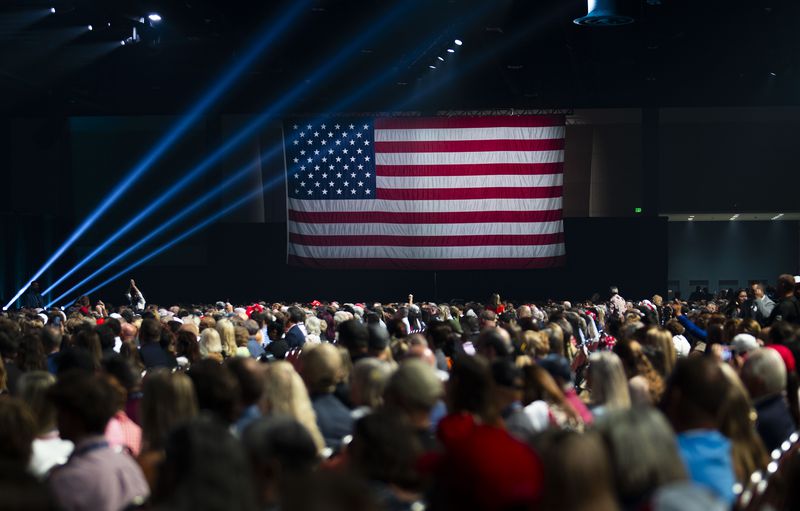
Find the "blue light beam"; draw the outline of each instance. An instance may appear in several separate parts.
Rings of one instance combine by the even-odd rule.
[[[283,175],[278,175],[269,180],[261,187],[250,192],[243,197],[209,217],[205,220],[186,232],[168,242],[149,254],[134,262],[123,270],[115,274],[81,295],[88,295],[104,287],[113,281],[117,279],[172,247],[206,227],[215,221],[236,209],[270,188],[282,182]]]
[[[366,42],[373,37],[382,33],[387,25],[400,19],[403,11],[408,9],[416,2],[401,2],[377,22],[373,23],[368,30],[362,33],[323,65],[315,70],[300,86],[293,88],[234,135],[165,192],[153,201],[112,235],[47,288],[42,294],[46,294],[86,264],[132,228],[148,217],[177,193],[199,177],[226,155],[253,135],[271,118],[276,116],[281,110],[327,75],[339,67],[342,61],[361,49]],[[375,79],[368,83],[375,83]]]
[[[25,292],[32,282],[36,280],[92,225],[121,195],[149,169],[151,165],[171,147],[223,93],[227,91],[239,77],[259,56],[267,47],[287,29],[295,18],[307,8],[311,0],[293,1],[290,9],[276,21],[268,24],[263,35],[259,37],[239,61],[229,69],[223,76],[201,99],[193,108],[178,121],[146,156],[129,172],[127,176],[83,222],[3,308],[7,309]]]

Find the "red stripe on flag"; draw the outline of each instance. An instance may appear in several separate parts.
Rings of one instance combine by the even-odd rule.
[[[504,175],[538,175],[555,174],[563,172],[563,162],[556,163],[522,164],[477,164],[455,165],[376,165],[376,175],[387,177],[407,177],[416,176],[423,177],[446,176]]]
[[[447,212],[394,213],[381,211],[369,212],[306,212],[289,209],[288,214],[289,221],[308,223],[372,223],[417,224],[494,223],[511,222],[515,223],[548,222],[562,220],[562,210],[516,211]]]
[[[518,187],[500,187],[445,189],[441,188],[423,189],[399,189],[377,188],[376,197],[383,200],[404,200],[408,201],[419,200],[466,200],[489,199],[534,199],[562,197],[562,186],[553,186],[551,187],[528,187],[524,188]]]
[[[413,141],[391,142],[374,142],[375,153],[402,153],[459,152],[514,151],[552,151],[564,149],[564,138],[557,139],[511,140],[475,140],[453,141]]]
[[[505,127],[561,127],[565,125],[564,116],[557,115],[553,116],[494,116],[472,117],[445,117],[423,118],[404,117],[386,118],[376,118],[374,122],[375,129],[447,129],[470,128]]]
[[[565,266],[566,256],[560,256],[537,258],[493,258],[471,259],[409,259],[371,258],[349,259],[342,258],[324,259],[315,259],[289,255],[287,262],[291,265],[320,269],[385,269],[408,270],[430,270],[438,268],[446,268],[450,270],[528,269],[551,268]]]
[[[294,233],[289,234],[290,243],[314,246],[392,246],[415,247],[447,247],[470,246],[509,246],[548,245],[562,243],[564,239],[563,232],[538,235],[476,235],[454,236],[408,236],[374,235],[357,236],[341,235],[332,236],[306,235]]]

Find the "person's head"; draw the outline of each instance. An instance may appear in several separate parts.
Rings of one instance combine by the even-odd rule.
[[[62,438],[76,442],[87,436],[96,435],[103,435],[107,424],[111,417],[117,412],[119,405],[119,394],[111,379],[105,376],[78,370],[74,370],[60,375],[56,383],[48,389],[47,396],[56,408],[58,429]]]
[[[670,331],[662,327],[652,326],[646,329],[642,344],[651,348],[659,353],[662,363],[659,371],[662,377],[669,375],[674,367],[677,356],[673,340],[673,336]]]
[[[40,288],[40,285],[38,281],[32,281],[30,285],[30,289],[34,291],[34,292],[38,292]]]
[[[316,416],[311,403],[307,389],[301,377],[289,362],[279,361],[264,366],[264,387],[259,406],[264,415],[282,415],[291,417],[298,421],[309,431],[319,452],[326,446],[316,422]]]
[[[545,490],[543,498],[543,509],[551,510],[592,511],[616,511],[620,508],[616,500],[612,466],[601,436],[593,431],[581,434],[574,431],[552,429],[537,438],[536,449],[545,467]]]
[[[494,421],[498,412],[492,401],[494,383],[492,377],[489,361],[479,355],[473,357],[467,356],[457,357],[454,361],[450,376],[445,386],[447,407],[450,413],[468,413],[478,417],[489,423]]]
[[[746,289],[743,288],[736,291],[736,303],[740,305],[747,301],[748,297],[748,294]]]
[[[41,332],[41,338],[45,356],[56,352],[60,349],[63,336],[60,329],[49,325],[43,328]]]
[[[776,288],[778,296],[782,298],[790,296],[794,293],[795,287],[794,277],[789,274],[783,274],[778,277]]]
[[[225,364],[238,381],[240,392],[240,401],[243,407],[248,407],[257,404],[260,400],[264,385],[264,377],[259,362],[250,357],[235,357],[227,360]]]
[[[750,395],[754,399],[783,392],[786,387],[786,367],[780,355],[777,351],[767,348],[760,348],[750,352],[744,364],[741,374],[742,380]]]
[[[197,336],[192,332],[185,330],[182,330],[177,333],[175,345],[177,357],[185,357],[190,365],[201,359],[199,344],[197,340]]]
[[[618,497],[625,508],[636,508],[654,491],[660,487],[670,483],[687,479],[686,470],[679,454],[675,436],[669,424],[657,409],[646,407],[639,407],[626,410],[612,412],[600,418],[596,424],[597,429],[603,437],[609,452]]]
[[[227,425],[207,416],[201,416],[174,429],[167,439],[164,460],[160,467],[152,498],[154,509],[226,509],[246,511],[255,509],[255,495],[252,478],[248,476],[249,466],[241,444],[228,430]]]
[[[401,415],[394,414],[387,410],[382,410],[365,416],[355,423],[352,443],[348,447],[348,454],[354,470],[368,480],[398,487],[405,490],[418,490],[422,480],[416,468],[417,459],[422,453],[422,447],[409,421]]]
[[[351,402],[354,407],[359,407],[363,406],[372,409],[378,408],[383,402],[383,394],[391,372],[387,364],[374,358],[363,358],[355,363],[352,370],[350,381],[350,394]]]
[[[143,383],[143,397],[141,401],[140,410],[143,443],[146,450],[159,450],[164,449],[168,434],[178,426],[194,418],[198,412],[197,399],[192,381],[185,373],[179,372],[173,373],[165,369],[156,369],[148,372]]]
[[[612,352],[606,351],[600,351],[592,354],[589,359],[589,366],[587,382],[591,392],[591,402],[596,406],[602,405],[608,410],[623,410],[631,407],[631,403],[627,380],[622,363],[618,356]]]
[[[206,358],[210,356],[221,356],[222,350],[223,350],[220,335],[216,329],[207,328],[200,333],[199,352],[201,357]]]
[[[240,392],[237,379],[227,367],[213,360],[207,359],[194,364],[188,373],[191,379],[195,389],[200,410],[209,412],[223,422],[230,424],[238,418],[240,409],[239,396]]]
[[[305,320],[306,316],[305,312],[299,307],[295,306],[290,306],[287,310],[288,317],[287,326],[298,324],[303,324]]]
[[[160,341],[162,327],[159,320],[148,318],[143,320],[139,329],[139,339],[141,344],[156,343]]]
[[[476,352],[491,361],[497,359],[510,357],[513,353],[513,347],[509,333],[505,329],[499,328],[484,328],[481,332],[477,340],[476,348]]]
[[[432,366],[424,361],[412,358],[403,361],[389,379],[384,394],[385,406],[400,410],[415,423],[424,422],[423,418],[427,418],[435,405],[444,396],[444,389]]]
[[[247,329],[243,326],[235,326],[234,330],[235,336],[235,342],[237,347],[247,347],[248,342],[250,337]]]
[[[13,398],[0,399],[0,464],[10,464],[21,470],[28,466],[32,453],[32,444],[37,431],[35,419],[29,408],[23,401]]]
[[[133,341],[137,337],[138,333],[138,328],[133,324],[129,322],[121,324],[121,332],[120,336],[122,341]]]
[[[309,391],[309,395],[325,394],[332,393],[335,389],[336,385],[341,381],[343,370],[342,358],[338,350],[332,344],[324,343],[304,351],[301,358],[302,364],[301,375]]]
[[[222,352],[226,353],[229,357],[235,355],[237,346],[235,328],[233,323],[227,319],[223,318],[216,322],[216,331],[218,332],[221,342]],[[202,341],[202,334],[201,332],[201,343]]]
[[[755,298],[760,299],[764,297],[765,295],[765,289],[762,283],[753,283],[750,287],[752,293]]]
[[[481,312],[479,317],[479,321],[481,330],[488,328],[493,328],[497,326],[497,318],[496,313],[490,310],[486,309]]]
[[[36,425],[34,433],[37,435],[42,435],[48,433],[56,428],[56,410],[52,403],[47,397],[47,390],[54,385],[56,380],[54,376],[45,371],[32,371],[23,374],[19,379],[17,391],[18,397],[28,405],[35,421]]]
[[[286,498],[291,498],[293,492],[302,492],[305,484],[319,462],[318,449],[311,435],[303,425],[292,417],[283,415],[271,415],[257,420],[247,427],[243,433],[241,440],[249,461],[259,505],[263,508],[286,508],[281,501]]]
[[[717,362],[710,357],[695,356],[681,359],[677,361],[674,371],[668,381],[666,390],[663,396],[661,407],[677,432],[681,432],[692,429],[718,429],[720,410],[723,404],[720,397],[728,394],[729,384]]]
[[[369,348],[369,334],[366,325],[356,320],[353,319],[341,322],[338,326],[338,344],[346,348],[352,357],[356,358],[367,353]]]

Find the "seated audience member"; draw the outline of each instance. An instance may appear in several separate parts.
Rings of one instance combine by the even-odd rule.
[[[544,473],[545,479],[542,509],[546,511],[570,510],[575,511],[617,511],[621,509],[616,499],[613,472],[608,453],[600,436],[593,432],[582,434],[573,431],[551,430],[537,438],[535,444],[538,452],[546,469]]]
[[[337,330],[338,337],[337,344],[345,348],[349,353],[352,362],[356,363],[362,358],[369,356],[369,332],[366,325],[356,320],[352,319],[339,323]]]
[[[202,359],[207,360],[211,360],[220,363],[223,361],[223,348],[220,335],[216,329],[211,328],[207,328],[201,332],[199,343],[199,353]]]
[[[316,415],[303,380],[290,363],[283,361],[276,361],[264,367],[264,388],[259,405],[263,416],[283,416],[290,417],[300,423],[309,433],[320,454],[325,448],[325,442],[317,424]]]
[[[775,350],[768,348],[760,348],[749,353],[742,370],[742,380],[750,395],[757,413],[756,428],[768,451],[778,448],[795,430],[797,426],[792,418],[785,394],[786,386],[786,367],[779,353]]]
[[[590,409],[595,417],[614,410],[624,410],[630,408],[631,402],[626,376],[621,361],[617,355],[612,352],[594,352],[590,357],[587,378],[587,386],[590,392]]]
[[[317,344],[321,342],[322,327],[322,323],[320,319],[314,316],[308,316],[305,321],[306,332],[307,332],[306,338],[306,342]]]
[[[103,436],[108,422],[116,411],[118,397],[108,378],[79,371],[73,371],[59,377],[58,381],[48,391],[47,395],[58,411],[58,429],[63,439],[74,442],[75,448],[67,463],[50,471],[49,485],[63,509],[72,510],[122,509],[141,501],[149,496],[149,488],[140,468],[127,453],[114,451]]]
[[[562,390],[547,370],[537,364],[530,364],[522,367],[524,382],[522,403],[524,407],[524,411],[536,431],[543,431],[552,426],[553,427],[582,431],[584,427],[583,419],[570,402],[566,399]]]
[[[532,422],[525,412],[522,402],[524,387],[524,379],[522,370],[509,359],[498,359],[491,363],[491,370],[494,383],[494,391],[493,400],[498,408],[502,420],[507,431],[520,441],[529,442],[535,434],[536,430]]]
[[[56,381],[54,376],[47,372],[41,371],[34,371],[23,374],[19,382],[19,397],[29,406],[36,424],[34,431],[36,437],[33,441],[32,448],[33,452],[29,466],[29,471],[38,478],[44,478],[54,466],[64,465],[73,449],[73,443],[61,438],[56,426],[56,411],[54,406],[47,398],[47,391]]]
[[[355,420],[360,418],[378,408],[383,404],[383,393],[391,373],[387,364],[374,358],[364,358],[354,364],[350,380],[350,401],[353,407],[351,414]]]
[[[662,406],[676,433],[680,452],[692,481],[708,488],[719,498],[728,505],[732,504],[734,498],[733,489],[735,478],[732,456],[731,441],[719,432],[721,412],[730,394],[730,385],[718,363],[713,357],[695,356],[679,360],[671,377],[663,397]]]
[[[555,354],[551,354],[536,362],[537,364],[545,369],[552,377],[558,385],[562,392],[565,399],[580,416],[584,424],[588,425],[593,422],[593,416],[584,402],[580,399],[574,386],[573,377],[568,359]]]
[[[328,343],[324,343],[303,352],[301,359],[302,364],[301,375],[308,389],[318,426],[325,440],[326,446],[334,450],[338,450],[344,437],[352,432],[353,421],[349,410],[334,394],[337,385],[340,381],[343,370],[341,356],[336,348]]]
[[[256,495],[258,509],[303,509],[298,501],[309,489],[308,484],[320,460],[318,448],[307,429],[294,418],[278,414],[258,419],[246,428],[242,437],[242,443],[249,461]]]
[[[735,475],[738,482],[744,485],[748,483],[751,475],[758,470],[765,470],[770,460],[763,442],[759,436],[753,419],[756,415],[745,387],[734,369],[728,364],[720,364],[721,368],[730,385],[728,395],[722,398],[724,404],[720,414],[720,432],[731,440],[732,447],[731,452]]]
[[[300,307],[292,306],[287,309],[288,316],[286,324],[286,328],[285,339],[289,348],[301,348],[305,343],[305,333],[301,325],[304,327],[306,316],[305,312]]]
[[[157,319],[143,319],[139,332],[140,347],[139,352],[142,362],[146,369],[160,367],[173,368],[178,365],[174,357],[160,345],[161,333],[162,326]]]
[[[157,482],[153,491],[152,508],[156,510],[192,511],[201,509],[220,510],[254,511],[256,498],[248,463],[241,445],[224,424],[209,416],[201,416],[173,430],[167,438],[164,461],[160,468]]]
[[[234,425],[235,433],[240,434],[252,422],[256,420],[262,415],[258,404],[262,395],[264,386],[264,377],[260,365],[255,359],[248,357],[236,357],[226,361],[226,366],[236,378],[238,381],[240,410],[240,414]]]
[[[188,422],[198,414],[197,399],[191,379],[185,373],[179,372],[172,373],[165,369],[157,369],[147,373],[143,383],[143,398],[141,404],[142,436],[142,451],[137,459],[151,488],[155,486],[159,467],[165,456],[164,451],[169,433],[177,427]]]
[[[25,471],[32,461],[33,449],[33,443],[36,436],[36,420],[29,407],[21,400],[14,398],[2,398],[0,402],[0,465],[18,471]]]
[[[251,357],[258,359],[265,353],[264,349],[258,340],[257,337],[260,331],[258,323],[252,319],[245,322],[244,326],[247,330],[248,335],[247,348]]]
[[[240,406],[239,399],[239,383],[228,367],[213,360],[207,359],[192,366],[188,374],[192,381],[196,394],[199,411],[207,412],[226,425],[232,425],[239,417],[239,410]]]
[[[407,359],[399,364],[398,369],[389,377],[384,394],[385,407],[404,417],[414,430],[422,445],[425,450],[432,450],[436,445],[433,429],[432,415],[437,405],[444,396],[444,389],[440,380],[431,366],[420,360],[414,359]]]
[[[490,361],[493,361],[497,359],[511,357],[513,353],[513,347],[510,336],[507,331],[501,328],[491,327],[484,327],[477,340],[476,348],[476,353],[484,357]]]
[[[386,509],[411,511],[422,504],[422,478],[417,468],[418,459],[422,453],[423,448],[412,427],[404,416],[390,413],[387,409],[367,415],[355,423],[352,443],[348,447],[348,462],[353,471],[368,481],[376,498]]]
[[[619,356],[628,379],[631,401],[634,406],[658,404],[664,391],[664,380],[654,367],[650,360],[644,352],[640,343],[634,340],[624,339],[615,344],[613,352]]]

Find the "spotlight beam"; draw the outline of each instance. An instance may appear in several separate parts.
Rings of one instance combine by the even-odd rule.
[[[252,191],[233,203],[212,215],[199,224],[140,259],[134,262],[123,270],[115,274],[96,286],[82,294],[87,295],[92,293],[103,287],[160,254],[201,230],[220,218],[228,214],[270,188],[282,182],[282,175],[276,175],[261,187]]]
[[[59,301],[102,272],[174,224],[179,220],[208,200],[222,192],[252,169],[253,164],[246,164],[236,172],[218,185],[218,188],[208,193],[144,238],[127,249],[108,263],[50,302],[49,306]],[[388,67],[382,74],[377,75],[357,90],[331,107],[329,111],[337,112],[345,109],[366,95],[382,83],[391,79],[408,65],[415,61],[419,53],[429,48],[432,43],[439,39],[439,35],[434,35],[413,51],[406,53],[406,57],[398,63]],[[278,153],[283,150],[283,140],[262,154],[258,163],[263,164]],[[482,14],[482,9],[472,10],[469,16],[460,19],[456,26],[460,28]],[[319,115],[311,123],[321,121],[326,115]],[[53,284],[51,288],[65,279],[68,275],[66,275]],[[96,287],[90,291],[82,294],[89,294],[98,288]],[[86,258],[91,259],[94,253]],[[69,273],[73,273],[77,267]]]
[[[383,31],[386,26],[400,19],[400,14],[417,2],[401,2],[393,9],[384,15],[379,21],[372,24],[369,29],[361,34],[322,66],[318,68],[300,85],[289,91],[229,139],[156,199],[90,253],[47,288],[42,294],[46,294],[94,258],[133,227],[136,226],[189,184],[194,181],[226,155],[253,135],[270,119],[280,113],[282,109],[330,73],[339,67],[341,61],[356,53],[369,40]],[[17,296],[10,303],[16,300]]]
[[[106,198],[79,226],[44,264],[3,308],[4,310],[11,306],[25,291],[33,281],[37,280],[86,230],[90,228],[105,211],[118,200],[121,195],[148,170],[155,161],[172,146],[223,93],[227,91],[242,74],[275,39],[288,29],[293,20],[305,10],[311,0],[293,1],[291,8],[276,21],[268,24],[263,35],[259,37],[239,61],[228,70],[219,81],[212,86],[192,109],[179,120],[144,158],[139,161],[122,182],[117,185]]]

